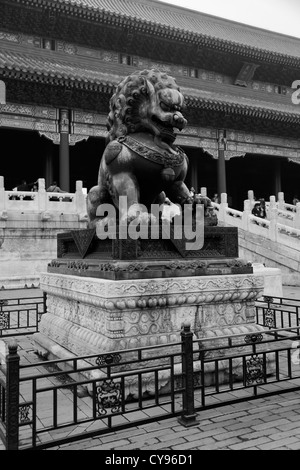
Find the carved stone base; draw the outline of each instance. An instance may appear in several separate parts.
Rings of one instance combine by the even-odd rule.
[[[183,322],[188,321],[194,334],[194,339],[219,336],[235,333],[251,334],[263,329],[255,324],[255,299],[261,295],[264,287],[264,277],[251,274],[246,274],[182,277],[161,279],[142,279],[113,281],[105,279],[81,277],[54,273],[42,273],[40,280],[40,288],[47,293],[47,312],[41,319],[39,331],[35,336],[36,351],[51,358],[66,358],[72,355],[81,356],[92,354],[104,354],[114,351],[121,351],[145,346],[162,345],[180,341],[180,333]],[[154,387],[150,379],[144,383],[144,392],[153,393]],[[168,375],[161,377],[161,389],[165,391],[168,386]],[[135,396],[137,392],[134,380],[132,385],[128,385],[128,393]],[[181,367],[178,363],[176,373],[181,374]]]

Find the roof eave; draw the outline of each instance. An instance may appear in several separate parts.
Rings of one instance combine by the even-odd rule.
[[[264,108],[260,106],[253,106],[237,103],[230,103],[222,100],[210,99],[188,95],[184,93],[186,107],[195,108],[212,111],[225,112],[232,115],[245,115],[250,117],[290,123],[291,124],[300,124],[300,114],[289,112],[285,112]],[[2,69],[1,74],[3,78],[10,78],[18,80],[48,84],[54,86],[64,86],[71,89],[80,89],[88,91],[94,91],[111,94],[116,90],[117,83],[100,79],[94,80],[83,79],[74,77],[71,78],[63,75],[58,76],[53,74],[49,74],[41,72],[37,73],[33,71],[23,70],[16,70],[12,68],[8,69]]]
[[[300,59],[296,57],[246,45],[237,42],[216,38],[212,36],[196,33],[162,24],[140,19],[132,16],[86,6],[74,5],[52,1],[48,3],[47,0],[16,0],[21,4],[39,7],[53,11],[65,12],[79,18],[113,26],[128,27],[145,34],[154,34],[169,40],[174,40],[195,45],[201,47],[205,46],[222,52],[241,55],[255,61],[261,61],[300,68]]]

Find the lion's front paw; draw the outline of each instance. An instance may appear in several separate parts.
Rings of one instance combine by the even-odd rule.
[[[142,206],[137,203],[130,206],[130,207],[126,214],[124,214],[121,218],[121,222],[129,224],[130,222],[134,221],[138,224],[142,224],[146,225],[155,223],[156,222],[156,218],[152,213],[148,213],[144,206]]]

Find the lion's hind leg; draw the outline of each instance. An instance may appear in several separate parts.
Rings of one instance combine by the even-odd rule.
[[[96,223],[99,218],[97,215],[97,210],[99,206],[103,204],[112,203],[111,198],[107,190],[102,188],[98,184],[97,186],[92,187],[88,193],[86,201],[87,205],[88,223],[89,228],[95,227]]]

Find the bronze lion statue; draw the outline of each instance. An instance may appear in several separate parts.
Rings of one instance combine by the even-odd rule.
[[[156,69],[135,72],[121,81],[110,100],[110,109],[107,120],[108,137],[105,150],[101,159],[98,177],[98,184],[89,191],[87,199],[87,206],[89,221],[89,227],[93,227],[99,218],[97,214],[97,209],[101,204],[112,203],[119,211],[119,217],[123,220],[135,218],[139,214],[141,204],[145,206],[150,213],[152,203],[163,203],[166,196],[173,202],[181,205],[193,202],[189,190],[184,182],[188,168],[188,158],[182,149],[174,144],[176,136],[174,130],[182,131],[188,123],[182,113],[184,98],[174,78]],[[124,208],[119,205],[120,196],[127,196],[127,206]],[[209,205],[208,198],[204,198],[201,202]]]

